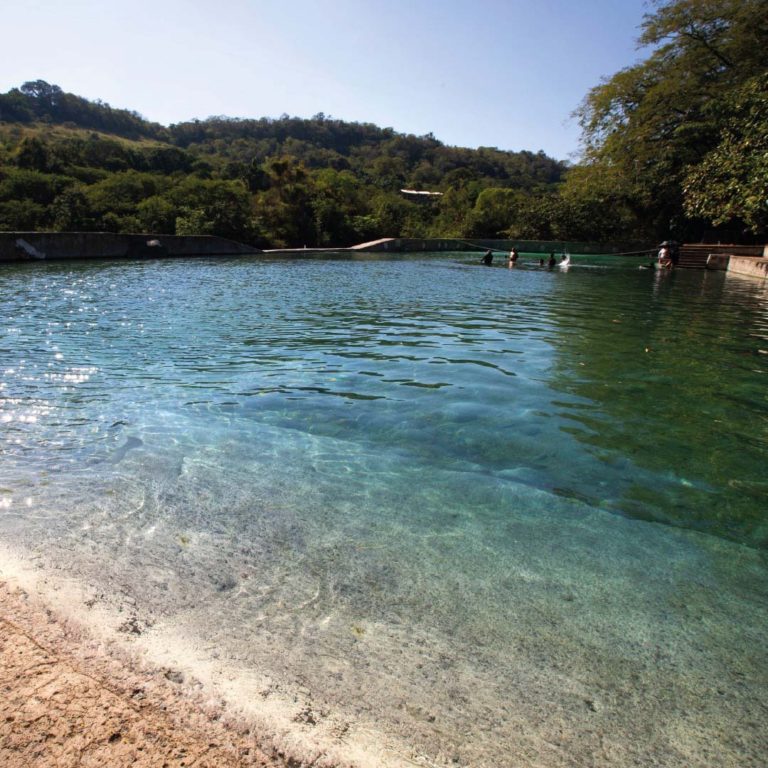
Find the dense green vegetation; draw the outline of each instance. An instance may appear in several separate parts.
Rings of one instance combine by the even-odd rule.
[[[766,238],[768,227],[768,4],[763,0],[676,0],[659,4],[645,19],[640,40],[651,52],[646,59],[598,85],[586,97],[578,113],[585,141],[582,162],[572,167],[540,153],[447,147],[430,135],[419,137],[368,124],[348,123],[319,114],[309,120],[287,117],[254,120],[217,117],[165,127],[145,120],[136,113],[84,99],[40,80],[0,95],[0,229],[81,230],[221,235],[265,246],[342,245],[388,236],[520,238],[601,241],[716,238],[739,240]],[[404,197],[401,188],[443,192],[425,203]]]
[[[309,120],[290,118],[248,120],[219,117],[164,127],[144,121],[140,116],[64,93],[59,87],[33,81],[0,97],[0,229],[38,229],[195,234],[210,233],[264,245],[343,245],[392,235],[415,236],[501,235],[510,222],[511,203],[556,187],[566,167],[541,153],[510,153],[491,148],[472,150],[444,146],[432,136],[415,137],[367,124],[348,123],[318,115]],[[437,202],[418,202],[403,197],[401,188],[428,189],[447,193]]]
[[[768,2],[764,0],[677,0],[655,3],[656,11],[646,16],[639,42],[652,50],[643,62],[625,69],[590,91],[579,112],[585,143],[583,163],[568,179],[562,194],[583,201],[593,189],[607,188],[606,201],[643,232],[670,233],[678,239],[695,239],[709,231],[721,238],[766,240],[768,221]]]

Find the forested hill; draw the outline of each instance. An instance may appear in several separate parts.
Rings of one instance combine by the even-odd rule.
[[[469,149],[445,146],[432,135],[414,136],[364,123],[347,123],[319,114],[309,120],[287,117],[252,120],[217,117],[165,127],[145,120],[136,113],[78,97],[39,80],[0,95],[0,229],[82,230],[220,235],[262,246],[342,246],[383,237],[472,237],[606,242],[643,241],[768,242],[768,17],[765,0],[657,0],[645,16],[638,41],[647,53],[646,59],[620,71],[588,91],[577,113],[582,129],[583,155],[572,168],[539,152],[507,152],[494,148]],[[442,195],[408,197],[401,189],[429,190]]]
[[[30,229],[175,232],[180,234],[211,233],[265,245],[342,245],[383,236],[504,236],[510,205],[518,198],[553,190],[563,177],[566,165],[539,152],[507,152],[492,148],[469,149],[445,146],[431,135],[419,137],[365,123],[349,123],[319,114],[308,120],[291,117],[248,119],[216,117],[163,127],[133,112],[90,101],[42,81],[31,81],[0,96],[0,229]],[[405,198],[399,191],[404,188],[445,192],[439,203],[426,204]]]
[[[64,91],[58,85],[51,85],[43,80],[31,81],[0,96],[0,122],[28,124],[39,122],[54,124],[65,124],[105,132],[132,139],[151,138],[164,140],[169,137],[162,125],[148,122],[136,112],[123,109],[115,109],[101,101],[91,102],[84,98]]]

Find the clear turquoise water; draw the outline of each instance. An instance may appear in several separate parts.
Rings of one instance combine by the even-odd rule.
[[[761,283],[701,271],[659,276],[620,259],[577,256],[569,270],[483,268],[469,255],[290,260],[196,260],[4,266],[0,274],[4,313],[0,334],[0,535],[118,599],[129,598],[143,627],[176,620],[217,656],[248,669],[267,670],[276,691],[299,686],[317,707],[351,728],[377,727],[389,742],[440,764],[494,765],[535,752],[548,764],[604,764],[761,765],[765,758],[768,502],[768,292]]]

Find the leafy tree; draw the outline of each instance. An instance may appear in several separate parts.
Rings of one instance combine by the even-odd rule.
[[[452,185],[445,191],[438,204],[437,215],[432,225],[431,234],[436,237],[450,237],[461,238],[470,236],[470,217],[479,192],[475,185]]]
[[[243,178],[251,192],[256,192],[263,191],[269,188],[270,184],[270,180],[268,174],[257,160],[253,159],[249,165],[244,170]]]
[[[95,213],[105,215],[111,212],[121,216],[135,214],[138,204],[143,200],[156,194],[162,182],[157,176],[133,171],[126,171],[114,174],[99,182],[87,188],[86,193],[90,203]]]
[[[521,194],[513,189],[493,187],[482,190],[478,196],[469,217],[469,234],[476,237],[489,238],[498,238],[504,236],[504,232],[511,224],[516,217],[516,212],[519,205]]]
[[[30,169],[42,172],[47,172],[50,168],[48,149],[46,144],[36,137],[24,139],[19,148],[16,160],[17,165],[21,168]]]
[[[177,229],[177,217],[180,210],[170,201],[161,195],[154,195],[139,202],[136,207],[136,212],[142,231],[150,233],[165,234],[174,234]]]
[[[89,231],[96,227],[94,215],[86,195],[78,185],[66,189],[56,197],[51,205],[50,212],[52,219],[51,225],[55,231]]]
[[[128,234],[135,233],[140,231],[140,223],[137,217],[132,215],[119,215],[113,212],[108,212],[101,217],[101,229],[108,232]]]
[[[6,171],[0,184],[0,201],[13,201],[28,200],[44,206],[50,205],[61,191],[73,183],[72,179],[62,176],[44,173],[40,171],[20,168],[11,168]]]
[[[725,112],[723,128],[718,145],[706,155],[701,163],[691,169],[684,181],[685,209],[689,216],[704,217],[716,225],[735,224],[764,239],[768,234],[768,73],[750,80],[724,103]]]
[[[768,17],[765,0],[675,0],[656,4],[656,11],[645,17],[639,43],[653,48],[646,61],[623,70],[589,92],[578,113],[583,131],[586,162],[616,167],[634,188],[632,196],[643,204],[640,223],[648,236],[661,236],[670,233],[680,237],[691,233],[691,225],[683,220],[683,180],[718,144],[722,131],[722,110],[716,108],[747,80],[768,70]]]
[[[379,188],[395,192],[404,187],[407,170],[406,164],[401,158],[386,156],[376,156],[370,163],[366,169],[366,178],[372,184]]]
[[[191,154],[176,147],[159,145],[146,151],[144,156],[146,161],[146,169],[152,171],[158,171],[166,174],[179,173],[177,172],[188,173],[191,169],[195,159]]]
[[[213,231],[213,222],[209,220],[204,210],[200,209],[186,209],[181,209],[180,215],[175,220],[175,235],[187,236],[210,235]]]
[[[41,114],[47,109],[49,110],[55,108],[59,102],[63,94],[62,89],[56,85],[51,85],[42,80],[24,82],[19,91],[31,100],[36,102],[36,106]]]
[[[562,212],[564,205],[561,197],[553,193],[538,195],[532,195],[521,200],[518,210],[518,216],[506,232],[507,236],[512,239],[549,240],[557,239],[558,224],[562,217]]]
[[[268,180],[268,189],[255,198],[256,218],[271,241],[279,246],[298,245],[315,245],[317,238],[317,224],[311,202],[312,191],[310,177],[304,165],[292,157],[283,156],[271,159],[264,167]]]
[[[13,89],[5,94],[0,94],[0,122],[11,122],[28,123],[34,120],[35,116],[28,99],[23,95],[19,89]]]
[[[372,226],[364,239],[377,239],[385,237],[393,237],[403,233],[413,204],[405,200],[398,194],[380,192],[371,199],[371,207],[370,222]]]
[[[642,211],[649,201],[638,198],[637,189],[632,180],[627,178],[617,166],[597,163],[580,165],[570,170],[560,190],[561,205],[558,211],[557,221],[553,223],[554,239],[603,242],[642,239],[639,222],[642,217]]]
[[[317,173],[310,197],[315,226],[315,234],[314,243],[320,246],[343,245],[352,245],[358,238],[354,227],[353,220],[355,213],[363,207],[359,199],[358,188],[354,175],[348,171],[338,171],[331,169],[326,169]]]
[[[32,231],[46,228],[47,222],[47,207],[28,199],[20,199],[0,202],[0,230]]]
[[[165,196],[179,214],[175,223],[176,234],[212,234],[228,238],[248,240],[252,239],[251,200],[245,187],[240,181],[206,180],[193,177],[186,177],[177,185],[168,190]]]
[[[433,214],[432,206],[419,203],[405,202],[405,217],[401,231],[402,236],[414,238],[425,238],[430,236],[430,227]]]
[[[102,138],[99,134],[93,132],[81,149],[81,156],[83,164],[93,167],[103,168],[112,171],[121,171],[130,169],[133,164],[132,157],[123,144],[115,140]]]

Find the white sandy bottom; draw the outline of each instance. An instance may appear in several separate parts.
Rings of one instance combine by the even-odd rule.
[[[30,511],[5,521],[6,539],[23,547],[28,564],[48,579],[47,598],[154,662],[179,670],[187,684],[226,698],[232,708],[244,712],[273,747],[316,764],[489,766],[660,765],[668,766],[763,765],[768,749],[765,630],[768,583],[764,558],[754,550],[708,536],[627,519],[517,483],[513,477],[484,477],[461,471],[432,472],[427,483],[420,470],[376,454],[350,454],[346,446],[297,434],[292,444],[277,441],[247,448],[237,437],[213,449],[201,434],[198,448],[147,456],[140,450],[126,452],[115,465],[58,480],[29,479]],[[79,593],[63,589],[71,579]]]

